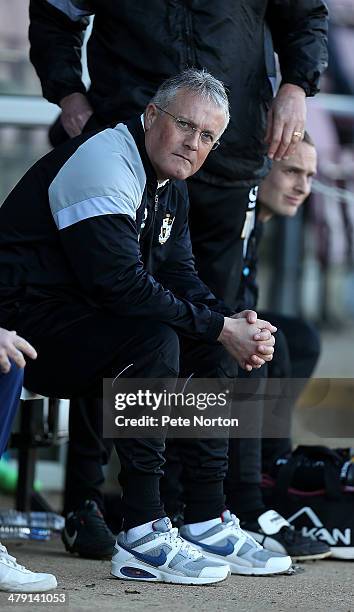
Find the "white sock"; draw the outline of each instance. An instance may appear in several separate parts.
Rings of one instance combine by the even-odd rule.
[[[188,526],[192,535],[194,536],[198,536],[202,534],[204,532],[221,523],[222,521],[221,517],[201,522],[190,524]]]
[[[155,521],[150,521],[144,524],[135,527],[130,529],[126,532],[126,535],[128,543],[134,542],[134,541],[139,539],[150,533],[153,529],[152,530],[152,525],[157,519],[153,520]]]

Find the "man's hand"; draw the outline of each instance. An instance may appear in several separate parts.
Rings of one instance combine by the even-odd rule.
[[[245,319],[248,323],[257,325],[258,329],[252,340],[263,342],[259,346],[257,355],[253,355],[245,365],[246,371],[250,371],[254,368],[260,368],[265,362],[265,360],[261,358],[265,355],[268,356],[268,361],[273,357],[274,349],[269,352],[269,347],[273,347],[275,343],[274,336],[271,335],[276,332],[277,328],[267,321],[259,320],[256,312],[252,310],[245,310],[235,314],[230,318],[241,319]],[[269,355],[271,356],[269,360]]]
[[[239,319],[245,319],[251,324],[256,324],[257,320],[262,322],[264,324],[262,329],[266,329],[273,333],[277,331],[277,328],[269,322],[265,321],[258,320],[258,316],[256,312],[252,310],[245,310],[235,314],[230,318]]]
[[[23,354],[25,354],[32,359],[37,359],[37,353],[33,347],[25,340],[21,337],[17,335],[15,331],[10,331],[0,328],[0,371],[4,373],[8,373],[11,367],[9,359],[10,357],[19,368],[24,368],[26,364]]]
[[[306,96],[304,91],[301,87],[291,84],[284,84],[280,88],[276,96],[268,113],[267,128],[265,142],[269,145],[268,152],[268,157],[277,161],[282,159],[286,159],[293,154],[297,143],[302,140],[305,128],[306,116]]]
[[[242,368],[250,371],[254,368],[259,368],[267,361],[272,359],[274,351],[275,338],[272,334],[276,331],[276,328],[266,321],[256,319],[256,323],[249,323],[246,317],[237,316],[232,318],[226,317],[224,321],[224,327],[218,339],[226,349]]]
[[[94,112],[86,96],[81,93],[74,93],[65,97],[59,102],[62,109],[61,122],[65,130],[70,137],[74,137],[80,135],[85,125]]]
[[[257,314],[255,311],[251,310],[244,310],[240,312],[233,315],[232,316],[231,318],[238,319],[244,318],[245,319],[250,323],[255,323],[257,319]]]

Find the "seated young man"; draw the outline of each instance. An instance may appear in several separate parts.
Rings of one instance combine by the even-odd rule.
[[[289,159],[282,162],[275,162],[271,171],[267,178],[261,185],[257,205],[257,220],[253,243],[254,249],[250,248],[249,259],[246,263],[247,276],[243,279],[248,289],[248,295],[250,307],[255,308],[258,300],[258,289],[255,281],[257,262],[257,249],[263,233],[263,226],[276,215],[291,217],[295,216],[311,192],[312,177],[316,174],[317,166],[317,155],[315,146],[309,134],[305,131],[303,140],[298,144],[294,154]],[[293,378],[306,380],[310,378],[314,370],[320,354],[320,336],[314,325],[300,317],[285,315],[273,312],[262,313],[262,317],[267,316],[279,329],[280,333],[277,337],[277,347],[272,361],[267,368],[268,372],[268,378]],[[285,438],[265,438],[262,443],[263,471],[270,470],[276,459],[291,452],[292,448],[290,437],[290,418],[289,420],[289,436]],[[299,385],[297,389],[299,395],[301,390]]]
[[[262,438],[263,405],[259,404],[259,437],[255,439],[230,439],[229,468],[225,486],[228,506],[240,517],[242,527],[268,549],[286,552],[294,559],[300,560],[325,558],[330,555],[330,550],[326,543],[302,535],[300,531],[294,530],[284,518],[272,510],[267,510],[264,504],[260,487],[261,471],[270,470],[277,458],[285,455],[291,451],[290,429],[291,425],[291,414],[295,397],[286,404],[283,398],[279,398],[278,405],[273,407],[273,413],[287,423],[288,428],[285,437]],[[289,158],[274,162],[270,172],[259,188],[256,209],[256,219],[255,228],[249,242],[240,292],[242,307],[255,308],[258,300],[257,273],[257,253],[263,230],[263,225],[275,215],[294,216],[310,194],[312,178],[317,171],[317,156],[314,144],[305,131],[303,140],[297,144],[294,152]],[[266,315],[278,328],[276,345],[273,360],[256,373],[269,378],[295,378],[306,379],[311,376],[319,355],[319,334],[312,325],[300,318],[287,316],[271,312]],[[302,389],[297,385],[298,394]]]
[[[228,101],[223,84],[204,71],[189,70],[163,83],[141,117],[94,135],[80,135],[44,157],[27,172],[0,209],[0,257],[4,317],[38,347],[38,359],[26,367],[25,382],[29,389],[60,397],[99,397],[102,393],[102,378],[116,378],[123,369],[127,377],[164,379],[195,372],[200,377],[233,377],[235,362],[251,371],[272,359],[275,328],[252,313],[234,314],[218,301],[200,280],[195,270],[188,228],[188,196],[184,180],[199,169],[210,152],[215,148],[229,121]],[[184,449],[186,517],[192,536],[198,536],[198,550],[181,539],[171,525],[160,500],[159,485],[164,459],[164,438],[114,440],[121,465],[120,481],[123,491],[124,531],[118,536],[111,573],[118,578],[201,584],[222,581],[232,569],[233,573],[264,574],[286,572],[292,562],[288,556],[266,551],[240,529],[237,519],[224,509],[223,481],[227,467],[227,438],[186,440]]]
[[[16,413],[22,388],[23,376],[23,369],[25,365],[24,354],[34,360],[37,355],[35,349],[25,340],[12,331],[0,328],[0,458],[6,447],[10,435],[12,423]],[[7,553],[7,549],[0,542],[0,591],[20,593],[27,592],[40,592],[54,589],[57,585],[57,581],[53,575],[45,573],[32,572],[16,562],[15,558]]]

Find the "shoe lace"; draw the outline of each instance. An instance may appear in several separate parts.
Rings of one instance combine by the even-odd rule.
[[[252,536],[241,528],[239,519],[233,514],[231,514],[231,517],[234,528],[237,533],[238,536],[241,537],[245,538],[245,542],[246,541],[252,542],[252,545],[256,547],[258,550],[262,550],[263,548]]]
[[[168,532],[166,534],[166,540],[172,544],[172,546],[179,545],[179,552],[184,551],[188,556],[188,557],[194,560],[201,558],[203,556],[196,548],[181,537],[178,532],[178,528],[173,528]]]
[[[7,550],[6,547],[1,544],[0,545],[0,558],[5,561],[6,564],[13,567],[17,569],[19,569],[25,572],[30,572],[25,567],[17,563],[16,558],[10,555]]]

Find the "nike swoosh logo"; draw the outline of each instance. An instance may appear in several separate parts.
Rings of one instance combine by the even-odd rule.
[[[148,554],[136,552],[135,551],[131,553],[136,557],[136,558],[149,564],[157,567],[162,565],[166,563],[167,557],[166,553],[162,550],[159,556],[153,556]]]
[[[65,530],[65,538],[69,545],[69,546],[73,546],[73,544],[74,544],[78,534],[78,533],[76,530],[72,536],[69,535],[66,529]]]
[[[208,545],[195,540],[188,540],[191,542],[200,546],[204,551],[223,556],[226,556],[233,553],[234,551],[234,544],[229,540],[228,539],[226,544],[222,546]]]
[[[118,542],[118,546],[119,546],[134,556],[139,560],[156,567],[160,566],[166,563],[167,557],[166,553],[163,551],[160,552],[159,556],[154,555],[150,555],[147,553],[141,553],[130,549]]]

